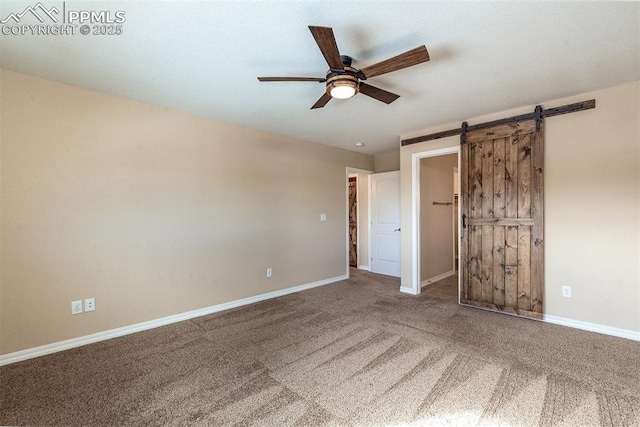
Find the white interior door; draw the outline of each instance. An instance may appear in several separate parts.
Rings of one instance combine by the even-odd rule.
[[[371,183],[371,195],[370,199],[371,205],[371,272],[397,277],[400,277],[400,171],[384,173],[370,175]]]

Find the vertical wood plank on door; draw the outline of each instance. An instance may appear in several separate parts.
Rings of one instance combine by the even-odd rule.
[[[493,303],[497,306],[505,306],[505,226],[495,226],[493,232],[494,233],[493,240],[494,251],[493,256]]]
[[[506,218],[505,186],[505,148],[506,138],[495,139],[494,141],[493,160],[494,166],[493,195],[493,206],[494,216],[498,218]]]
[[[481,263],[482,257],[482,226],[471,225],[467,228],[470,228],[470,256],[469,271],[470,277],[469,284],[470,282],[469,298],[473,300],[482,300],[482,267]]]
[[[463,144],[461,147],[461,154],[460,162],[461,166],[460,187],[460,198],[459,196],[461,214],[466,225],[469,212],[468,208],[470,200],[469,193],[469,144]],[[461,251],[461,269],[458,273],[461,275],[462,289],[461,299],[465,300],[469,299],[469,278],[470,280],[469,271],[469,227],[463,227],[460,245]]]
[[[481,284],[482,290],[481,301],[493,303],[494,299],[493,292],[493,255],[494,245],[493,226],[490,225],[486,226],[482,226],[482,235]]]
[[[470,218],[477,218],[482,216],[483,202],[483,187],[482,164],[482,155],[483,143],[473,143],[470,148],[470,181],[471,189]]]
[[[482,218],[494,218],[494,212],[493,205],[494,201],[493,191],[494,177],[493,178],[494,168],[493,150],[494,144],[492,140],[487,140],[482,145],[482,182],[481,186],[482,210]]]
[[[544,235],[543,225],[544,189],[544,145],[542,127],[540,132],[536,132],[532,138],[532,191],[531,208],[533,220],[531,243],[531,311],[538,313],[543,313],[544,265],[543,253]]]
[[[470,149],[470,190],[471,194],[470,213],[470,218],[477,218],[482,216],[483,196],[483,186],[482,165],[483,143],[472,143]],[[469,294],[472,300],[482,300],[482,226],[471,225],[470,228],[470,290]]]
[[[518,251],[518,230],[516,226],[507,226],[505,233],[505,307],[512,309],[514,313],[518,306],[518,295],[517,291],[518,271]],[[518,211],[518,144],[519,138],[517,135],[506,139],[505,148],[505,217],[512,218],[516,218]]]
[[[531,218],[531,134],[526,134],[519,138],[518,145],[518,218]]]
[[[505,229],[505,306],[513,309],[517,309],[518,303],[517,289],[518,273],[518,226],[507,226]]]
[[[505,189],[505,146],[507,138],[494,139],[493,156],[493,161],[494,165],[493,170],[494,175],[493,186],[493,204],[494,216],[497,218],[505,218],[506,214]],[[505,226],[495,226],[494,230],[493,243],[494,247],[493,258],[493,285],[494,297],[493,302],[496,306],[501,307],[505,305]]]
[[[512,218],[517,218],[518,194],[518,137],[515,136],[507,139],[505,150],[505,217]]]
[[[518,226],[518,243],[517,247],[518,255],[518,286],[517,284],[518,293],[517,306],[518,310],[522,310],[531,311],[531,260],[530,256],[531,240],[531,228],[528,226]]]
[[[494,175],[493,140],[487,140],[482,143],[482,155],[481,159],[482,177],[481,197],[482,201],[482,218],[494,218],[494,213],[493,206],[494,200],[493,191]],[[491,303],[493,303],[493,283],[492,279],[493,267],[492,257],[493,251],[493,226],[489,225],[481,226],[482,232],[481,278],[481,301]]]

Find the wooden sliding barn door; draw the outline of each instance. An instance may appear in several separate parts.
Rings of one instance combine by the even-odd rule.
[[[462,288],[461,303],[528,317],[542,318],[543,302],[543,128],[536,132],[536,120],[526,120],[467,132],[461,147],[461,183],[463,230],[461,246],[462,258]]]

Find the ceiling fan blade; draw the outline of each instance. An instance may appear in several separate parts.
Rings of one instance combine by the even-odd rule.
[[[324,107],[331,99],[331,97],[329,94],[325,93],[324,93],[322,97],[311,107],[311,109],[315,109]]]
[[[327,63],[331,69],[335,69],[344,70],[344,66],[341,58],[333,32],[331,27],[308,26]]]
[[[369,78],[391,72],[429,61],[429,53],[424,45],[406,52],[386,60],[364,68],[360,71],[368,78]]]
[[[361,82],[359,88],[359,92],[363,94],[385,103],[389,104],[393,102],[401,96],[362,82]]]
[[[307,77],[258,77],[259,82],[276,82],[289,81],[320,82],[325,82],[326,80],[325,78]]]

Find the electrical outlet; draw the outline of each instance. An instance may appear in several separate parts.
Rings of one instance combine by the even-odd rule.
[[[95,298],[84,299],[84,308],[85,312],[92,311],[96,310],[95,309]]]
[[[268,278],[272,277],[272,272],[273,274],[272,268],[267,268],[266,273],[266,277]]]
[[[562,296],[564,297],[571,298],[571,286],[562,286]]]
[[[320,221],[322,222],[326,222],[327,220],[327,215],[323,213],[321,213],[320,216]]]
[[[71,304],[71,312],[73,315],[82,313],[83,311],[82,301],[80,300],[76,301],[72,301]]]

